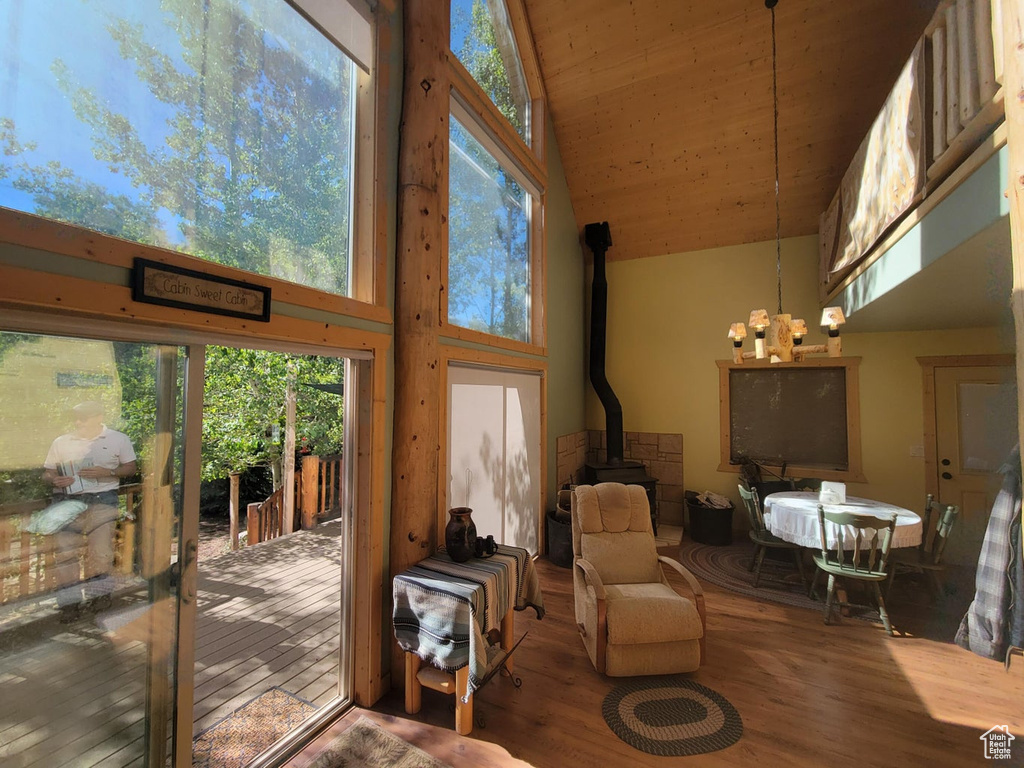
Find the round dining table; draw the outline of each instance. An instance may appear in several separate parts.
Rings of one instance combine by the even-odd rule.
[[[784,491],[767,495],[763,501],[765,525],[770,532],[781,539],[804,547],[821,549],[821,540],[817,512],[819,501],[819,492]],[[923,526],[921,517],[913,511],[887,503],[849,496],[843,504],[826,503],[822,505],[826,511],[837,511],[861,514],[887,519],[895,512],[897,517],[892,543],[893,548],[918,546],[921,542]],[[826,520],[825,526],[827,543],[830,549],[836,548],[841,534],[845,549],[852,549],[856,531],[851,526],[838,526]]]

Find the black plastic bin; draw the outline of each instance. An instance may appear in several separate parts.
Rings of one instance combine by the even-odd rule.
[[[684,496],[687,513],[689,521],[688,526],[690,537],[695,542],[709,545],[722,546],[732,544],[732,519],[734,508],[731,504],[728,508],[709,507],[701,503],[697,498],[698,494],[692,491],[686,491]]]
[[[557,519],[555,510],[550,510],[547,514],[547,550],[549,560],[556,565],[565,568],[572,568],[573,558],[571,522]]]

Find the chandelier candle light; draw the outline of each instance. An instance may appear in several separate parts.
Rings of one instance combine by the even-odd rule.
[[[821,326],[828,326],[828,339],[825,345],[803,345],[802,341],[807,332],[807,323],[782,312],[781,253],[781,220],[779,198],[778,106],[776,41],[775,26],[775,10],[778,0],[765,0],[765,5],[771,12],[774,124],[774,147],[778,313],[770,318],[766,309],[756,309],[750,313],[747,324],[755,333],[755,350],[751,353],[742,351],[743,341],[747,335],[747,329],[742,322],[731,324],[728,334],[733,343],[733,362],[741,365],[744,359],[764,359],[770,357],[771,363],[801,361],[807,355],[824,353],[831,357],[841,357],[841,344],[838,327],[846,321],[841,307],[828,307],[823,310]]]

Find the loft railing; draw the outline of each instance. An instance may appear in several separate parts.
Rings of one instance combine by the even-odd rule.
[[[945,197],[961,181],[953,175],[960,166],[979,165],[999,148],[996,142],[985,141],[1004,120],[1002,81],[1002,37],[1001,0],[943,0],[919,40],[878,116],[861,144],[820,222],[820,299],[827,302],[856,268],[863,268],[901,233],[901,223],[909,223],[911,212],[927,200],[929,208]]]

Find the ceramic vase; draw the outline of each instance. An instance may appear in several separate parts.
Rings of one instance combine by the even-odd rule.
[[[472,509],[468,507],[456,507],[449,509],[450,518],[445,528],[445,544],[448,555],[456,562],[465,562],[475,555],[475,550],[477,534],[475,525],[471,517]]]

